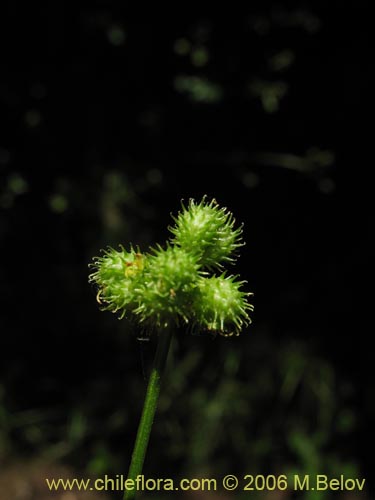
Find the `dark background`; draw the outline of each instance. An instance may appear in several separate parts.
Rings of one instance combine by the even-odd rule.
[[[178,213],[181,199],[214,197],[243,223],[246,244],[236,268],[255,294],[253,324],[236,339],[193,337],[179,331],[168,368],[144,474],[154,477],[296,472],[371,478],[374,407],[369,288],[369,203],[372,189],[368,179],[371,137],[369,102],[370,79],[370,24],[366,1],[342,7],[334,2],[256,2],[238,11],[189,9],[183,12],[131,14],[120,2],[93,2],[69,7],[63,2],[54,2],[47,8],[10,6],[0,77],[0,102],[3,127],[0,139],[1,337],[0,392],[0,462],[40,458],[66,464],[93,475],[123,473],[128,465],[155,343],[138,341],[131,325],[97,309],[94,291],[87,282],[89,260],[107,245],[138,244],[142,247],[167,240],[171,213]],[[304,496],[313,499],[326,498],[322,492]]]

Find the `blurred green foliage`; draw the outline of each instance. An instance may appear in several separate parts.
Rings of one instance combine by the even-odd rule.
[[[150,477],[200,476],[217,477],[226,473],[247,474],[326,474],[335,477],[338,473],[356,477],[359,472],[355,457],[342,454],[342,443],[357,427],[356,411],[350,406],[351,386],[348,380],[338,378],[330,364],[322,358],[306,343],[285,341],[277,343],[257,327],[236,340],[211,339],[204,336],[188,336],[181,331],[176,338],[166,375],[144,474]],[[126,380],[114,380],[103,374],[96,380],[79,382],[81,398],[65,411],[31,410],[9,415],[2,405],[1,421],[3,453],[8,453],[14,446],[31,447],[35,453],[49,459],[75,462],[92,474],[116,474],[124,468],[128,459],[146,385],[139,365]],[[137,357],[140,349],[146,349],[151,359],[154,343],[133,340],[121,342],[126,346],[126,359]],[[309,491],[299,497],[311,500],[329,498],[329,493]]]
[[[222,97],[222,89],[216,84],[207,80],[207,79],[195,76],[178,75],[175,80],[175,86],[176,90],[182,93],[186,93],[191,100],[199,102],[207,103],[211,103],[219,101]]]

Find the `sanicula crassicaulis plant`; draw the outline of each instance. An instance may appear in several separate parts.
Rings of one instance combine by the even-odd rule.
[[[247,301],[251,293],[242,291],[243,282],[237,276],[227,275],[224,265],[236,262],[238,249],[242,246],[242,226],[236,228],[233,215],[225,208],[220,207],[215,200],[207,201],[205,197],[198,203],[191,199],[187,207],[183,205],[179,214],[173,218],[175,224],[169,228],[172,235],[164,247],[159,245],[146,253],[130,246],[129,251],[120,245],[119,250],[108,248],[101,257],[94,258],[89,280],[97,286],[97,300],[103,310],[118,313],[120,318],[126,316],[151,333],[157,331],[158,345],[150,378],[129,471],[128,479],[135,480],[142,470],[160,389],[161,376],[165,365],[174,327],[184,325],[191,331],[198,331],[226,336],[238,335],[243,327],[251,322],[249,313],[254,307]],[[135,489],[125,491],[124,500],[130,500],[135,497]]]

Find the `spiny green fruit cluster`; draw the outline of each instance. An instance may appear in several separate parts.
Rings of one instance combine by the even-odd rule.
[[[233,215],[224,208],[219,208],[215,200],[212,200],[209,204],[203,201],[197,205],[194,200],[191,200],[187,209],[183,206],[183,210],[179,213],[177,217],[173,217],[176,225],[168,228],[173,235],[172,242],[176,245],[195,255],[200,265],[209,269],[216,268],[221,268],[223,262],[234,262],[237,248],[243,245],[241,241],[242,227],[234,229],[234,225],[235,221]]]
[[[127,314],[142,325],[159,328],[182,322],[192,328],[226,335],[239,334],[241,328],[251,322],[248,312],[253,310],[253,306],[248,303],[248,297],[253,294],[241,291],[244,281],[239,281],[237,276],[227,276],[223,268],[224,263],[236,261],[236,252],[242,244],[242,227],[234,228],[235,222],[232,214],[224,208],[220,208],[215,200],[208,202],[203,198],[198,204],[192,199],[174,219],[175,225],[169,228],[172,237],[165,247],[158,246],[147,253],[141,253],[138,248],[127,251],[121,246],[119,250],[109,248],[99,257],[93,259],[94,272],[90,274],[89,280],[98,287],[97,300],[104,310],[120,313],[120,318]],[[216,269],[221,271],[219,275],[213,274]]]

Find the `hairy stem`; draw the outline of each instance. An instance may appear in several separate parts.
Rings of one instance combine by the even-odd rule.
[[[172,337],[172,330],[167,328],[159,334],[158,344],[155,357],[148,385],[142,414],[133,451],[132,457],[128,474],[128,479],[135,481],[138,475],[141,475],[156,409],[160,391],[162,375],[165,367],[171,341]],[[134,490],[125,491],[124,496],[124,500],[133,500],[137,493],[134,482]]]

